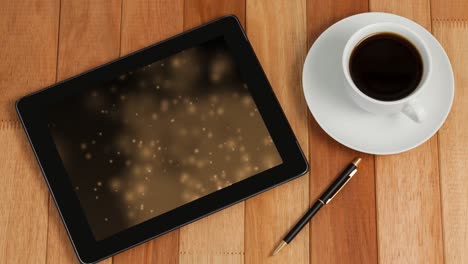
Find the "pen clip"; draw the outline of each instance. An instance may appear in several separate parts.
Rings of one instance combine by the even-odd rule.
[[[332,197],[327,200],[325,204],[328,204],[343,188],[350,180],[354,175],[357,171],[357,169],[355,169],[349,174],[349,178],[346,181],[335,193]]]

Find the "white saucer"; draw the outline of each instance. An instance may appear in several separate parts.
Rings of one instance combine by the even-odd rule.
[[[399,16],[385,13],[364,13],[349,17],[338,22],[333,25],[320,35],[311,48],[306,58],[303,70],[303,84],[305,97],[309,108],[316,121],[335,140],[348,147],[359,151],[374,154],[392,154],[406,151],[421,144],[430,138],[443,124],[451,108],[454,95],[454,79],[451,65],[447,56],[441,45],[426,29],[412,21]],[[419,98],[427,113],[427,118],[423,123],[418,124],[401,114],[390,116],[372,114],[362,110],[352,102],[345,90],[343,74],[341,64],[341,58],[344,46],[350,35],[363,26],[378,22],[389,22],[398,23],[411,29],[425,41],[433,57],[433,73],[428,80],[429,87],[424,88]]]

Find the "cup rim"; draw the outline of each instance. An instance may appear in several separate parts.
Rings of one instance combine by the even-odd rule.
[[[360,28],[349,37],[344,47],[342,57],[342,66],[345,78],[350,88],[360,96],[373,103],[383,105],[396,105],[408,102],[416,97],[422,91],[422,87],[424,87],[431,73],[432,67],[432,59],[426,44],[419,35],[407,27],[396,23],[386,22],[380,22],[376,23],[373,23]],[[422,78],[414,91],[406,97],[392,101],[384,101],[373,98],[363,93],[356,85],[352,79],[349,68],[349,58],[354,47],[363,40],[375,34],[383,33],[385,32],[390,32],[399,35],[412,43],[421,55],[422,59],[426,61],[425,70],[426,74]],[[382,27],[385,26],[389,26],[400,29],[402,30],[398,32],[394,32],[390,30],[383,30],[379,31],[359,37],[359,40],[351,46],[351,41],[364,31],[365,31],[373,27]],[[413,35],[411,36],[418,40],[420,45],[417,45],[410,40],[405,35],[406,33]],[[422,50],[418,47],[422,45]],[[422,56],[424,52],[426,56]],[[404,34],[400,32],[405,31]]]

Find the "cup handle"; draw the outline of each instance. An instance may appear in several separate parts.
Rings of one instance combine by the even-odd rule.
[[[419,102],[415,100],[412,101],[405,104],[401,111],[403,113],[412,120],[417,123],[421,123],[425,120],[426,116],[426,112]]]

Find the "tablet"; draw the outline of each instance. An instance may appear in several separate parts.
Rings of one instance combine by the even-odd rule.
[[[296,139],[238,20],[233,16],[227,16],[156,44],[25,97],[17,101],[17,110],[79,259],[85,263],[94,262],[180,227],[305,173],[308,167]]]

